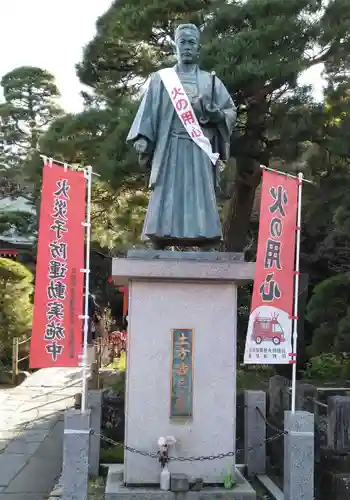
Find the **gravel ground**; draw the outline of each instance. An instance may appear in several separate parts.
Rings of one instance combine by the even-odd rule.
[[[100,477],[96,479],[89,481],[88,500],[104,500],[105,490],[105,478]],[[54,488],[50,495],[48,496],[48,500],[60,500],[62,496],[62,477],[58,478],[58,479]]]
[[[103,478],[97,478],[96,480],[92,481],[90,481],[89,485],[88,500],[104,500],[105,490],[105,479]]]

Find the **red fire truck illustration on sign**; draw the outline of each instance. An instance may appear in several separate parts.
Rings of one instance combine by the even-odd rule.
[[[256,344],[260,344],[264,341],[272,341],[274,345],[278,345],[285,341],[284,333],[281,325],[278,320],[278,315],[274,314],[269,317],[262,317],[258,314],[255,318],[253,325],[252,338],[256,343]]]

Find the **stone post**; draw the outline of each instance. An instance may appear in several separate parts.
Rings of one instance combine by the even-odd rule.
[[[350,439],[349,435],[350,421],[350,396],[333,396],[328,398],[328,418],[327,439],[328,447],[337,454],[345,454],[350,453]]]
[[[269,378],[269,386],[268,390],[269,398],[269,415],[275,417],[283,416],[283,395],[284,391],[288,385],[287,379],[278,375]]]
[[[303,411],[296,411],[294,414],[290,411],[285,411],[285,424],[284,429],[286,433],[284,444],[284,500],[314,500],[314,418],[313,414]]]
[[[302,411],[306,411],[312,413],[313,413],[314,409],[314,400],[317,399],[317,389],[314,385],[306,383],[297,382],[296,387],[296,410]]]
[[[99,372],[98,365],[96,361],[93,361],[91,364],[91,375],[88,381],[88,389],[92,390],[97,389],[99,389],[100,382],[99,378]]]
[[[63,491],[62,500],[87,500],[88,490],[89,447],[90,443],[90,409],[84,414],[76,410],[67,410],[65,413],[64,424],[63,462],[62,473],[62,481]]]
[[[93,432],[90,438],[89,463],[89,474],[92,476],[98,476],[99,472],[100,444],[101,425],[102,413],[102,390],[89,390],[88,393],[87,403],[91,413],[90,425]]]
[[[266,438],[266,424],[265,420],[266,416],[266,393],[262,391],[245,391],[244,396],[245,394],[245,441],[244,445],[245,453],[245,463],[247,466],[247,470],[248,478],[258,474],[265,474],[266,468],[266,446],[265,442]]]

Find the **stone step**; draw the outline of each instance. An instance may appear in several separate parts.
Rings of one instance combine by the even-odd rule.
[[[272,480],[266,475],[257,475],[258,480],[269,493],[273,498],[275,500],[284,500],[284,494]]]
[[[124,465],[122,464],[108,464],[108,471],[105,492],[105,498],[108,498],[107,495],[113,495],[118,488],[118,485],[122,483],[123,481]]]
[[[121,464],[111,464],[109,467],[105,492],[105,500],[176,500],[179,494],[169,491],[161,491],[158,486],[150,487],[126,487],[123,483],[123,476],[124,466]],[[205,487],[200,491],[191,491],[181,494],[183,500],[211,500],[214,498],[217,500],[256,500],[256,493],[237,467],[236,474],[236,485],[230,490],[218,487]]]

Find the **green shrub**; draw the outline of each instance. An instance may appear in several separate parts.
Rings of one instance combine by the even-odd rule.
[[[119,446],[114,446],[106,448],[101,447],[100,454],[100,463],[113,464],[117,463],[119,464],[123,464],[124,462],[124,450],[121,442]]]
[[[32,285],[33,278],[32,273],[24,266],[20,263],[0,257],[0,354],[12,347],[12,338],[19,337],[30,333],[31,329],[33,308],[32,302],[33,284]]]
[[[126,362],[127,358],[126,353],[127,352],[123,351],[120,356],[117,363],[117,369],[121,372],[126,372]]]
[[[348,334],[350,326],[350,278],[348,273],[343,272],[334,276],[327,278],[316,285],[307,306],[307,319],[313,328],[312,344],[308,347],[308,352],[310,356],[317,357],[325,353],[330,353],[335,352],[341,356],[341,353],[350,351],[350,338]]]
[[[120,372],[120,375],[117,381],[112,383],[110,387],[112,391],[118,393],[123,396],[125,395],[126,377],[126,372]]]
[[[126,354],[124,350],[122,353],[121,351],[120,357],[113,360],[114,361],[110,363],[105,367],[107,368],[115,370],[122,372],[125,372],[126,370]]]
[[[110,389],[115,392],[117,392],[123,395],[125,394],[126,376],[126,361],[127,357],[125,352],[121,352],[120,358],[115,359],[112,363],[108,365],[108,368],[113,369],[119,372],[119,376],[117,380],[110,385]]]
[[[304,374],[305,378],[312,380],[333,382],[331,381],[345,381],[350,375],[350,358],[347,354],[338,355],[331,353],[326,353],[311,358],[307,364]]]
[[[106,484],[105,478],[101,477],[97,477],[89,480],[88,489],[88,499],[91,500],[104,500],[105,496],[105,482]]]
[[[248,365],[238,368],[237,366],[237,390],[238,392],[246,390],[256,390],[264,388],[267,383],[269,378],[275,375],[275,370],[272,366],[264,365]]]

